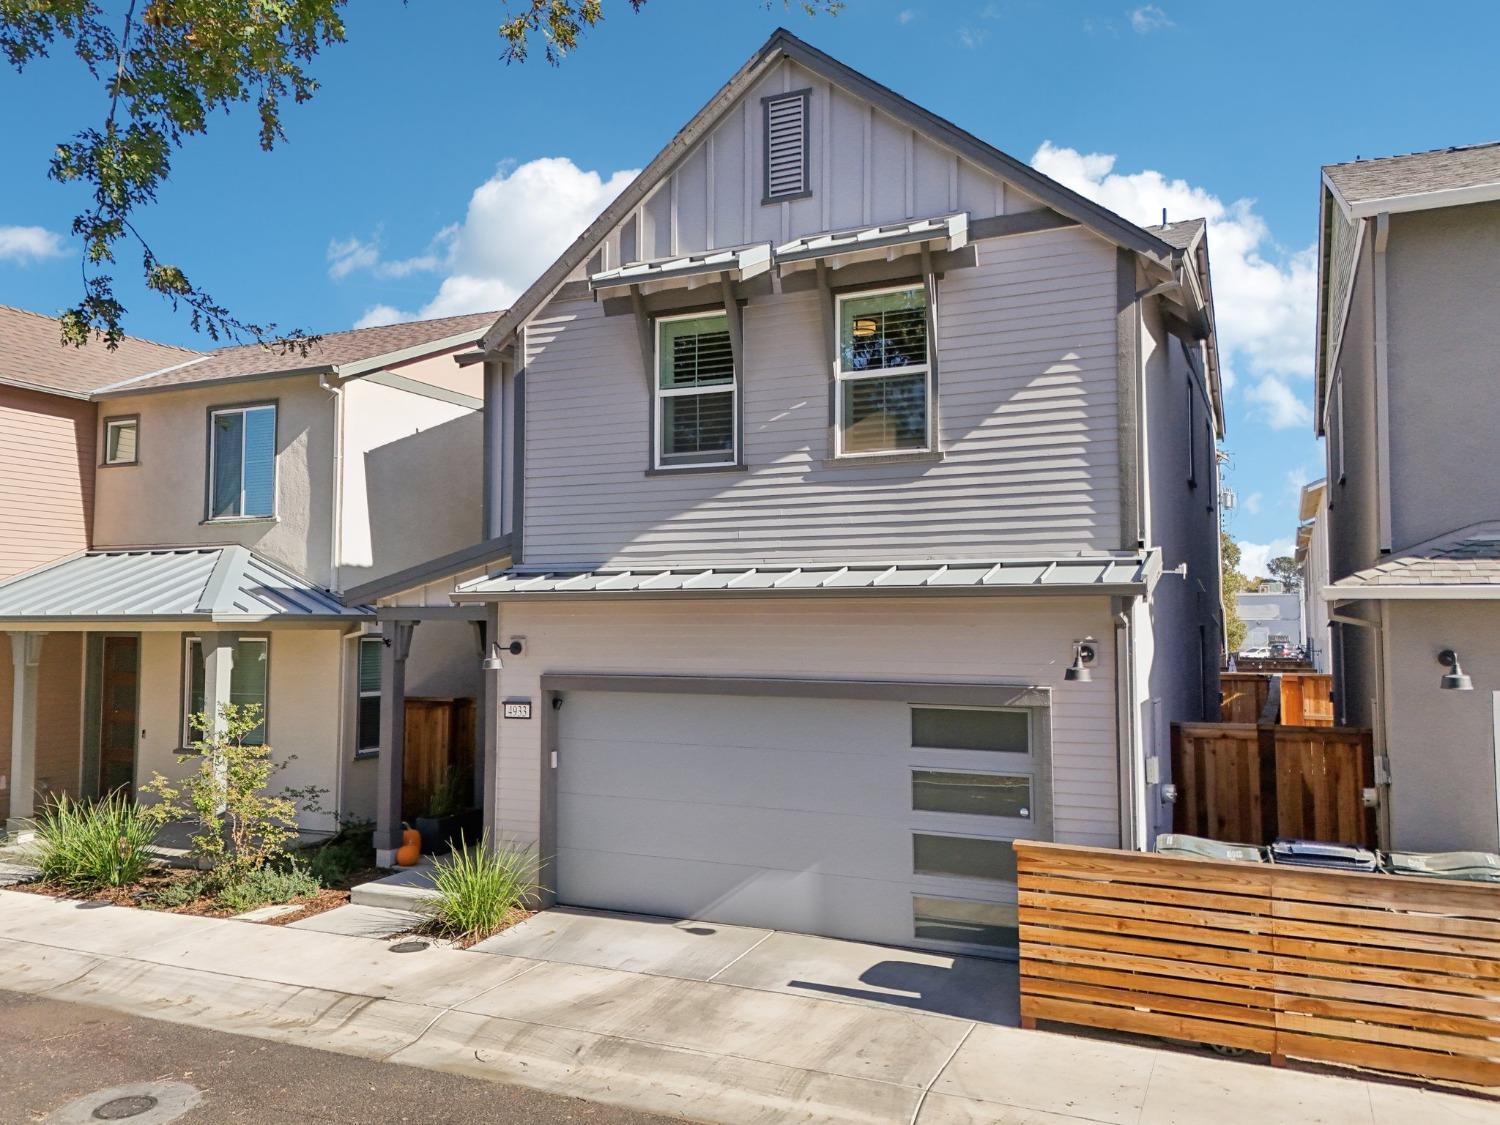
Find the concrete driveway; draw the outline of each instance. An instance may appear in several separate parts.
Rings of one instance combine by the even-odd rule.
[[[719,984],[883,1008],[904,1008],[988,1024],[1015,1025],[1018,1021],[1016,964],[983,958],[931,953],[718,923],[555,907],[474,947],[478,951],[537,960]]]

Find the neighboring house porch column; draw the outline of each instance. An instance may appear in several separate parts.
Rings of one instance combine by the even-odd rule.
[[[14,666],[12,712],[11,755],[9,786],[10,801],[6,826],[7,834],[12,840],[30,834],[35,810],[35,772],[38,712],[38,680],[42,645],[45,633],[13,632],[10,636]]]
[[[402,793],[406,689],[406,665],[416,620],[384,620],[382,624],[383,641],[386,651],[381,665],[382,685],[380,721],[380,755],[378,761],[376,820],[374,839],[377,866],[390,867],[395,865],[395,854],[402,841]]]
[[[190,739],[194,741],[223,733],[226,728],[221,705],[231,702],[231,684],[237,633],[207,631],[200,634],[200,642],[204,663],[204,691],[203,712],[209,723],[209,731],[189,731]]]

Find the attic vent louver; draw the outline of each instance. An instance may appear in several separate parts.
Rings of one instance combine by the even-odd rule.
[[[764,202],[788,200],[809,195],[808,110],[810,91],[806,90],[764,98],[765,164]]]

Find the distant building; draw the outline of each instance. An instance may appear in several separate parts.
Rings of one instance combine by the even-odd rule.
[[[1265,582],[1258,592],[1243,591],[1236,595],[1236,603],[1239,614],[1247,627],[1247,635],[1240,651],[1266,646],[1279,642],[1305,647],[1306,639],[1303,624],[1302,599],[1299,592],[1287,592],[1281,582]]]
[[[1302,489],[1299,512],[1301,523],[1297,532],[1295,558],[1302,569],[1303,581],[1302,597],[1305,644],[1308,659],[1317,671],[1326,673],[1330,671],[1331,624],[1329,603],[1325,591],[1329,578],[1329,565],[1327,531],[1328,504],[1326,479],[1307,483]]]

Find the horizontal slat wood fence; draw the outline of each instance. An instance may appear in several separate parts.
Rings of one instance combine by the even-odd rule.
[[[1273,1062],[1293,1057],[1486,1085],[1500,1085],[1500,886],[1174,858],[1106,849],[1017,841],[1022,1025],[1048,1020],[1269,1053]]]
[[[1376,846],[1375,811],[1364,806],[1363,791],[1374,785],[1372,735],[1368,729],[1220,723],[1172,725],[1172,777],[1178,793],[1174,811],[1174,831],[1223,841],[1265,845],[1282,836]]]
[[[1234,666],[1238,672],[1312,672],[1316,670],[1307,661],[1281,658],[1237,658]]]

